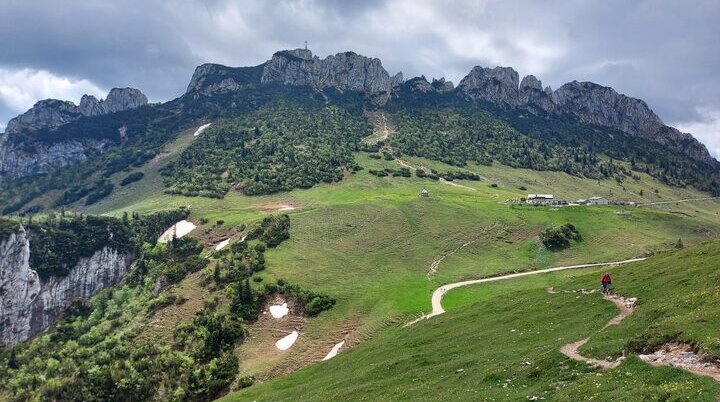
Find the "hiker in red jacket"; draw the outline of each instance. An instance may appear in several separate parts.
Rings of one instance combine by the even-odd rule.
[[[610,286],[612,281],[611,276],[607,273],[605,273],[602,277],[601,281],[602,285],[603,293],[605,294],[609,294],[610,292]]]

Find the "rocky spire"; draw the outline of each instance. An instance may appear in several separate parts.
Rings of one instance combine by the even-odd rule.
[[[509,106],[517,106],[519,102],[519,75],[514,69],[507,67],[484,68],[477,66],[472,69],[470,73],[459,82],[458,89],[467,99],[484,101],[500,105]]]
[[[545,91],[543,89],[541,81],[531,74],[522,79],[519,88],[519,104],[524,105],[535,110],[542,110],[549,112],[554,110],[555,106],[550,95]]]

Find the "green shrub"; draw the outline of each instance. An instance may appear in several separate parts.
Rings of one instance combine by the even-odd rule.
[[[580,241],[582,238],[578,230],[571,223],[567,223],[559,228],[548,228],[539,235],[541,241],[544,246],[551,250],[560,250],[569,247],[572,241]]]
[[[134,182],[136,182],[140,180],[144,177],[144,173],[140,172],[135,172],[130,174],[121,180],[120,185],[122,186],[126,186]]]

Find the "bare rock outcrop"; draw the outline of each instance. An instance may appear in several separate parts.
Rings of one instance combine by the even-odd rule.
[[[553,103],[552,92],[548,86],[544,91],[541,81],[532,75],[528,75],[521,80],[519,88],[519,104],[527,107],[535,111],[544,110],[542,111],[551,112],[555,110],[557,106]]]
[[[41,280],[36,272],[30,266],[30,235],[21,227],[6,239],[0,240],[0,348],[14,346],[45,330],[56,321],[73,301],[87,299],[101,290],[117,283],[126,273],[131,261],[131,256],[121,254],[107,247],[97,251],[91,257],[82,259],[72,268],[66,277],[52,277],[45,281]]]
[[[612,127],[631,134],[637,134],[647,129],[660,127],[664,125],[660,118],[652,111],[644,101],[617,93],[613,88],[602,86],[594,83],[573,81],[562,86],[553,93],[553,100],[559,111],[577,117],[580,122]]]
[[[484,101],[502,106],[516,107],[519,103],[519,75],[514,69],[507,67],[484,68],[477,66],[472,69],[468,75],[461,80],[457,88],[467,99]]]
[[[439,79],[433,79],[432,83],[431,84],[437,91],[442,92],[449,92],[453,90],[454,90],[454,85],[452,81],[446,81],[444,77],[443,77]]]
[[[138,108],[148,103],[147,97],[139,90],[132,88],[112,88],[105,100],[99,100],[91,95],[84,95],[77,107],[73,102],[50,99],[39,101],[28,111],[10,120],[4,134],[0,134],[0,176],[12,178],[46,173],[53,169],[85,161],[90,154],[101,151],[106,147],[107,141],[85,139],[81,140],[71,139],[59,141],[35,141],[22,138],[22,134],[30,134],[39,130],[48,130],[47,135],[52,136],[52,132],[59,127],[82,118],[109,114]],[[20,142],[12,139],[20,137]]]
[[[71,102],[54,99],[39,100],[30,110],[10,120],[7,125],[5,133],[9,135],[27,131],[34,131],[45,128],[54,128],[78,119],[83,115],[75,104]]]
[[[19,177],[46,173],[53,169],[72,164],[84,162],[93,153],[103,151],[107,145],[106,141],[88,140],[72,140],[53,143],[42,143],[34,144],[32,150],[27,150],[22,147],[17,147],[0,139],[0,176],[13,177]]]
[[[76,105],[72,102],[53,99],[40,100],[28,111],[12,119],[8,123],[5,134],[10,135],[35,131],[42,129],[53,129],[78,119],[84,116],[94,116],[118,112],[137,108],[147,104],[149,100],[140,90],[132,88],[112,88],[105,100],[99,100],[91,95],[84,95],[81,99],[80,106]]]
[[[525,109],[536,114],[546,114],[563,117],[569,117],[581,123],[601,126],[616,129],[632,135],[651,140],[680,151],[697,161],[708,164],[716,164],[706,147],[689,134],[684,134],[673,128],[666,126],[644,101],[618,93],[612,88],[589,82],[574,81],[566,84],[554,91],[548,86],[543,89],[541,81],[532,75],[524,77],[522,82],[518,82],[518,72],[508,67],[484,68],[476,65],[457,87],[458,94],[466,100],[487,102],[505,109]]]
[[[402,74],[397,74],[391,77],[388,72],[384,69],[380,60],[376,58],[370,58],[351,52],[345,52],[331,55],[324,59],[314,56],[310,50],[304,49],[297,49],[277,52],[263,67],[261,83],[277,82],[292,85],[307,85],[319,90],[330,87],[343,91],[361,91],[373,95],[387,93],[402,82]]]

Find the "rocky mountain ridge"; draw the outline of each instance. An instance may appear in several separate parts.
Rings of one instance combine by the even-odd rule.
[[[131,261],[131,256],[121,254],[107,247],[97,251],[91,257],[81,259],[70,271],[68,275],[61,278],[52,277],[43,282],[30,265],[30,234],[21,226],[7,238],[0,241],[0,348],[12,347],[45,330],[60,317],[72,301],[86,299],[107,287],[116,284],[126,273]]]
[[[509,67],[485,68],[477,65],[460,82],[456,89],[451,82],[442,79],[429,82],[424,76],[413,78],[404,83],[401,72],[392,77],[383,67],[380,60],[359,55],[353,52],[340,53],[320,59],[307,49],[296,49],[277,52],[268,62],[255,67],[245,67],[246,71],[239,80],[235,77],[239,69],[215,65],[204,65],[197,68],[186,94],[196,93],[209,94],[237,90],[258,80],[262,83],[280,83],[290,85],[305,85],[321,91],[326,88],[334,88],[340,91],[358,91],[366,93],[382,106],[403,84],[415,93],[446,93],[455,91],[459,97],[471,102],[478,101],[509,109],[525,109],[535,114],[570,117],[581,123],[608,127],[674,147],[695,160],[711,164],[716,163],[705,147],[691,136],[665,125],[644,101],[621,94],[611,88],[588,82],[571,81],[554,91],[549,87],[543,87],[541,81],[530,74],[521,80],[517,71]]]
[[[246,85],[264,83],[276,83],[301,86],[306,85],[318,90],[334,88],[340,91],[357,91],[364,92],[372,96],[386,96],[404,80],[401,73],[391,76],[383,67],[380,59],[367,57],[351,52],[343,52],[320,59],[307,49],[296,49],[276,52],[267,62],[255,67],[229,67],[216,64],[204,64],[196,68],[185,95],[198,93],[206,96],[238,90]]]
[[[390,76],[379,59],[367,57],[351,52],[338,53],[322,59],[307,49],[277,51],[268,62],[252,67],[229,67],[217,64],[204,64],[196,68],[185,94],[179,99],[192,99],[197,102],[212,101],[212,97],[240,91],[248,87],[258,88],[264,84],[277,84],[293,86],[307,86],[317,91],[329,90],[362,92],[376,106],[382,107],[405,89],[416,94],[416,102],[422,102],[425,94],[453,95],[470,103],[486,103],[503,109],[527,111],[536,115],[572,119],[580,123],[612,128],[673,148],[696,161],[713,166],[717,164],[704,146],[689,134],[685,134],[665,125],[644,101],[621,94],[611,88],[588,82],[572,81],[554,91],[548,87],[543,88],[541,81],[532,75],[520,79],[519,74],[510,67],[485,68],[477,65],[454,87],[452,82],[441,79],[430,82],[423,76],[404,81],[401,73]],[[50,169],[84,161],[88,154],[103,149],[106,143],[80,143],[71,141],[50,145],[33,145],[33,152],[29,153],[6,144],[8,136],[36,131],[45,128],[54,129],[83,117],[92,117],[132,109],[147,104],[147,98],[138,90],[130,88],[114,88],[104,101],[85,95],[77,107],[71,102],[56,100],[40,100],[32,109],[10,121],[4,136],[0,136],[0,170],[7,178],[45,173]]]
[[[139,90],[134,88],[113,88],[104,100],[99,100],[91,95],[83,95],[79,105],[75,105],[73,102],[54,99],[48,99],[39,101],[28,111],[12,119],[8,122],[5,132],[6,136],[48,128],[52,129],[76,120],[84,116],[89,117],[118,112],[137,108],[147,104],[149,99]]]
[[[525,77],[519,82],[519,75],[514,69],[507,67],[484,68],[477,66],[458,84],[457,93],[466,100],[486,102],[507,109],[525,109],[533,113],[572,118],[581,123],[613,128],[629,134],[651,140],[676,149],[693,159],[700,162],[714,165],[718,162],[711,156],[706,147],[689,134],[683,133],[676,129],[665,125],[644,101],[618,93],[612,88],[589,82],[572,81],[553,91],[548,87],[543,89],[541,81],[531,75]]]

